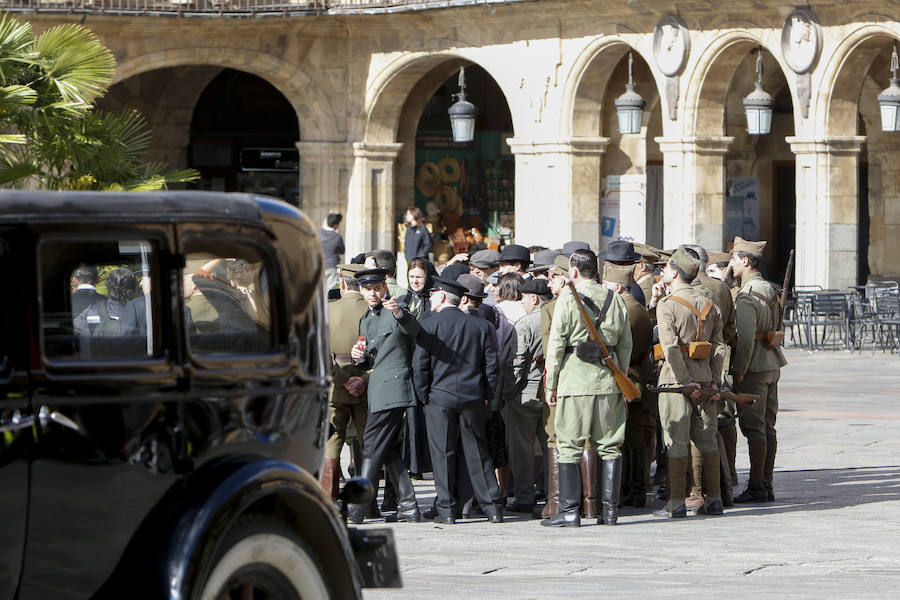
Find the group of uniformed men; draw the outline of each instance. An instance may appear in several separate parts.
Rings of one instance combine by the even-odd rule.
[[[415,315],[399,297],[406,291],[396,283],[393,254],[379,249],[367,254],[364,265],[341,265],[340,299],[328,303],[334,386],[331,397],[333,434],[329,440],[319,481],[336,498],[342,450],[351,418],[363,443],[355,472],[378,485],[383,473],[396,495],[396,510],[386,521],[419,521],[424,518],[399,447],[410,409],[422,402],[436,490],[435,504],[425,515],[443,524],[455,523],[466,500],[474,500],[490,522],[502,522],[504,511],[531,513],[546,526],[580,526],[582,517],[615,526],[620,506],[645,507],[652,459],[665,502],[653,515],[681,519],[689,512],[719,516],[731,502],[773,502],[773,472],[777,443],[775,426],[780,368],[786,364],[776,335],[781,319],[776,289],[759,272],[765,243],[737,239],[730,254],[712,253],[697,245],[683,245],[672,253],[624,241],[611,242],[599,257],[583,242],[568,242],[559,252],[506,245],[501,252],[484,249],[469,256],[468,274],[433,277],[428,306],[419,306]],[[513,501],[508,505],[504,478],[498,479],[490,456],[488,424],[493,410],[503,416]],[[747,440],[751,465],[746,490],[732,498],[731,487],[735,481],[736,421]],[[640,389],[639,395],[627,403],[609,365],[613,361]],[[750,406],[736,406],[718,395],[722,384],[759,398]],[[349,518],[356,523],[380,514],[374,505],[350,505]],[[510,300],[508,283],[498,283],[494,273],[514,273],[518,300]],[[547,495],[543,507],[536,505],[536,483]]]

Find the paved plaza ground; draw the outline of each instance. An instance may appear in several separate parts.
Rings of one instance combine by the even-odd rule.
[[[621,510],[618,527],[586,526],[579,529],[544,528],[523,516],[508,516],[505,524],[489,524],[483,519],[459,520],[456,525],[396,524],[394,528],[405,586],[398,590],[366,590],[365,600],[421,599],[516,600],[627,598],[861,598],[898,598],[900,580],[900,357],[884,354],[788,350],[790,365],[782,371],[778,424],[779,442],[774,485],[777,502],[727,509],[723,517],[692,517],[679,521],[658,520],[649,515],[653,508]],[[738,438],[740,489],[745,485],[748,466],[745,440]],[[429,506],[435,493],[430,481],[415,482],[420,505]]]

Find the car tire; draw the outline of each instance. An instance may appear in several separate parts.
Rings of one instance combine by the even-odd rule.
[[[238,519],[229,531],[202,587],[198,599],[203,600],[220,600],[244,598],[269,598],[275,600],[329,600],[331,596],[326,582],[314,554],[296,532],[276,518],[262,515],[248,515]]]

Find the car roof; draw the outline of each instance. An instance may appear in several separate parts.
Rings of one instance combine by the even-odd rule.
[[[71,191],[32,191],[9,190],[0,192],[0,223],[69,223],[81,221],[100,222],[159,222],[170,223],[194,220],[251,222],[263,225],[263,212],[303,219],[303,215],[299,210],[276,199],[248,194],[192,191],[125,192]]]

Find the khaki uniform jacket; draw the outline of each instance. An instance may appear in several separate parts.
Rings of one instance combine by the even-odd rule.
[[[336,355],[349,355],[352,348],[358,341],[359,321],[369,308],[360,292],[354,291],[348,291],[341,298],[329,303],[327,307],[329,315],[329,340],[332,357]],[[351,377],[356,376],[365,377],[365,369],[350,362],[337,362],[332,359],[332,369],[331,374],[334,386],[331,400],[332,404],[356,404],[365,402],[366,394],[358,397],[352,396],[343,386]]]
[[[553,315],[550,336],[545,350],[546,370],[546,390],[555,390],[558,396],[597,395],[618,393],[619,391],[609,368],[600,363],[586,362],[576,356],[574,349],[580,342],[590,340],[590,335],[568,286],[557,299]],[[614,295],[604,321],[596,327],[606,346],[616,346],[615,354],[617,363],[622,370],[627,372],[632,350],[631,331],[624,300],[598,282],[581,280],[575,284],[578,292],[592,300],[598,309],[602,309],[608,295]],[[589,316],[596,320],[599,315],[586,306]]]
[[[723,340],[726,345],[733,346],[736,342],[736,331],[734,302],[731,291],[728,285],[722,281],[708,276],[702,272],[692,281],[692,287],[699,293],[712,300],[719,312],[722,321],[723,335]]]
[[[652,274],[647,274],[634,283],[638,285],[644,294],[645,301],[649,303],[652,296],[652,288],[655,280]]]
[[[392,312],[380,306],[367,311],[359,322],[359,335],[366,338],[366,357],[362,363],[363,367],[369,369],[367,393],[370,413],[374,413],[402,407],[411,407],[417,405],[411,370],[411,365],[416,336],[420,329],[420,323],[404,309],[400,318],[395,318]]]
[[[702,311],[709,299],[695,291],[690,285],[681,283],[673,286],[671,295],[664,298],[657,304],[656,311],[659,339],[664,351],[665,359],[660,370],[659,385],[720,382],[726,350],[722,337],[722,324],[717,310],[710,310],[705,320],[702,334],[699,341],[709,341],[712,345],[709,359],[697,360],[691,359],[681,346],[697,340],[699,321],[697,316],[687,307],[672,299],[673,294],[685,299]]]
[[[780,347],[767,348],[755,337],[759,333],[764,333],[778,329],[779,312],[760,299],[749,293],[755,292],[775,301],[777,307],[777,295],[773,287],[757,272],[746,277],[743,281],[735,302],[737,333],[737,345],[732,359],[731,372],[736,375],[775,370],[788,364]]]
[[[557,299],[555,296],[554,298],[541,305],[540,309],[541,319],[541,346],[544,351],[548,348],[552,320]]]
[[[621,297],[624,299],[632,336],[632,350],[629,365],[638,374],[638,382],[643,385],[649,383],[651,362],[650,357],[652,334],[652,330],[649,313],[645,307],[641,304],[630,294],[625,294]]]

